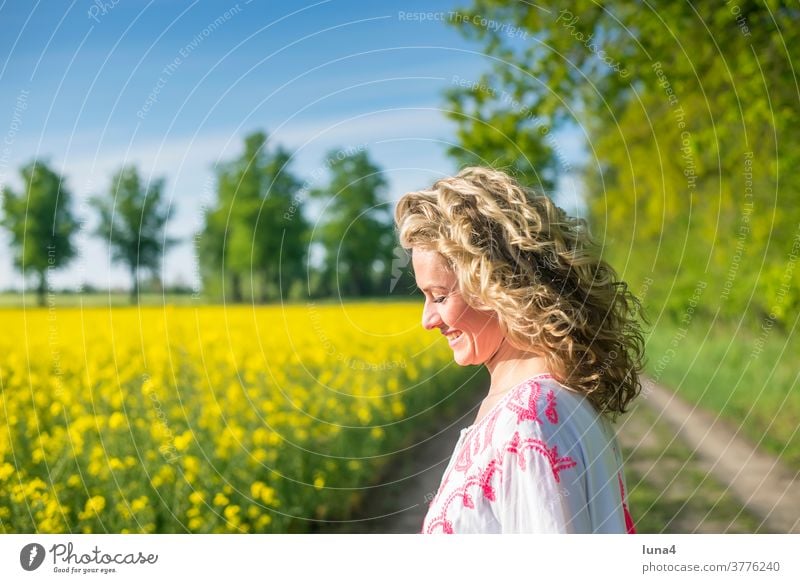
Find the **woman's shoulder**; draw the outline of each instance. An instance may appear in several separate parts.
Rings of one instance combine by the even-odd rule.
[[[595,431],[600,431],[605,435],[603,428],[605,422],[584,395],[579,394],[558,382],[553,376],[534,377],[514,387],[498,411],[493,430],[492,443],[495,448],[503,447],[511,440],[523,438],[541,440],[545,442],[556,440],[568,443],[597,437],[591,434]]]

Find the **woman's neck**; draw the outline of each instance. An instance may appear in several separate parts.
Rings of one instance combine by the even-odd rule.
[[[489,372],[491,380],[490,388],[487,397],[506,392],[513,387],[534,376],[545,373],[554,374],[549,370],[545,357],[513,347],[508,341],[504,340],[494,355],[485,363]]]

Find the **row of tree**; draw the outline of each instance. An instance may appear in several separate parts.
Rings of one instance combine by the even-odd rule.
[[[743,0],[714,3],[699,10],[690,2],[664,2],[655,6],[623,0],[526,3],[509,0],[473,0],[450,24],[480,45],[491,58],[492,67],[472,82],[457,83],[447,94],[447,109],[458,128],[458,141],[450,153],[463,163],[487,163],[512,169],[526,181],[547,188],[566,170],[582,173],[592,227],[605,246],[604,253],[637,289],[649,285],[647,304],[681,316],[700,281],[708,284],[698,309],[735,318],[747,313],[789,325],[800,308],[800,268],[795,268],[800,244],[800,174],[793,171],[800,163],[797,129],[800,125],[800,95],[795,64],[800,60],[800,11],[796,3],[779,0]],[[583,169],[569,169],[558,150],[553,133],[568,126],[584,133],[590,160]]]
[[[216,197],[203,208],[203,227],[193,238],[205,294],[231,301],[269,301],[294,295],[323,295],[366,296],[389,293],[394,242],[383,173],[362,148],[349,152],[341,150],[331,152],[322,167],[328,170],[330,182],[323,188],[303,180],[291,170],[292,154],[280,145],[271,145],[265,132],[256,132],[246,136],[242,155],[216,167]],[[20,169],[23,188],[18,192],[6,187],[1,191],[3,215],[0,224],[8,230],[15,263],[23,277],[35,277],[40,305],[45,303],[50,270],[66,267],[77,255],[76,237],[80,229],[72,196],[63,178],[44,161],[36,160]],[[132,302],[138,300],[140,275],[146,271],[159,280],[165,254],[180,241],[167,235],[166,227],[176,208],[166,197],[164,178],[144,180],[135,166],[124,166],[114,175],[107,190],[88,200],[98,219],[93,234],[107,244],[112,260],[124,265],[130,273]],[[319,218],[311,224],[307,208],[312,201],[317,202]],[[312,266],[311,254],[315,248],[318,256]]]

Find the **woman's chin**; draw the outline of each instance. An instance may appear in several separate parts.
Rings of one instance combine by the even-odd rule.
[[[462,366],[468,366],[472,364],[467,356],[459,355],[458,353],[454,353],[454,360],[457,365]]]

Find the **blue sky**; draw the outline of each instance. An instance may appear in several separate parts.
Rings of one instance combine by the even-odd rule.
[[[455,78],[475,79],[491,64],[478,45],[465,40],[456,29],[436,20],[408,20],[404,13],[454,11],[461,3],[443,0],[370,3],[346,0],[314,2],[203,2],[124,0],[56,2],[0,2],[0,184],[19,189],[18,167],[36,157],[46,159],[65,176],[82,229],[78,237],[79,258],[52,277],[53,286],[76,286],[85,281],[101,287],[126,287],[130,281],[124,268],[110,263],[104,243],[91,235],[96,217],[86,206],[87,198],[108,188],[112,173],[124,164],[136,164],[145,176],[166,178],[167,196],[176,209],[168,232],[185,240],[164,257],[165,280],[192,284],[195,272],[191,238],[200,223],[202,208],[213,195],[213,164],[240,154],[243,136],[257,128],[269,132],[271,139],[295,152],[293,171],[304,179],[319,175],[319,187],[324,184],[323,162],[330,149],[365,147],[385,172],[392,201],[408,190],[421,188],[457,168],[444,152],[454,138],[454,126],[445,119],[443,92]],[[0,289],[22,286],[20,276],[13,269],[6,232],[0,232]],[[558,143],[568,160],[580,158],[580,143],[573,134],[561,134]],[[569,210],[578,207],[577,186],[568,180],[561,188],[559,202]]]

